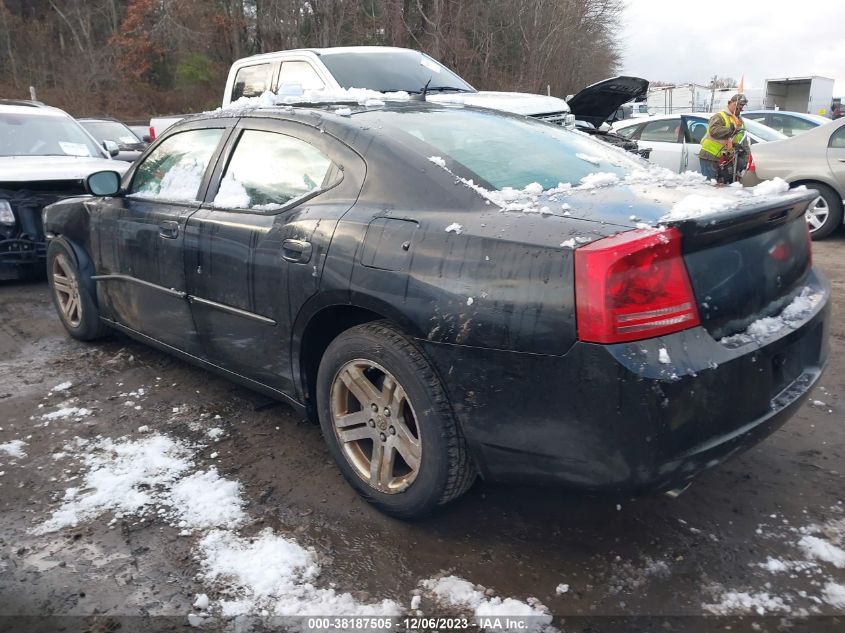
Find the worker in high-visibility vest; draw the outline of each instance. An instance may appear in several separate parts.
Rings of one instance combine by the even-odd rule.
[[[741,117],[741,113],[747,102],[745,95],[739,93],[732,96],[725,110],[713,115],[709,121],[707,134],[702,141],[699,155],[701,171],[708,179],[712,179],[722,184],[730,184],[739,178],[746,168],[750,154],[750,145],[745,124]]]

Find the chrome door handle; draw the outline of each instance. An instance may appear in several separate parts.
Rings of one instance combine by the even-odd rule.
[[[178,222],[172,221],[163,221],[159,223],[160,234],[161,236],[168,239],[173,239],[178,237],[179,227]]]
[[[312,253],[312,246],[310,242],[292,239],[285,239],[283,245],[282,258],[286,261],[294,263],[306,263],[310,260]]]

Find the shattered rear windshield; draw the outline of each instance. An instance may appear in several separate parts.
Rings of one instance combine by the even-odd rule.
[[[597,172],[614,174],[621,178],[635,170],[643,170],[644,162],[580,133],[568,130],[560,126],[527,118],[505,116],[476,110],[444,109],[421,112],[385,112],[380,114],[380,123],[391,126],[395,135],[409,135],[429,145],[421,150],[459,163],[481,180],[497,189],[508,187],[521,190],[532,183],[538,183],[549,190],[561,183],[578,184],[584,177]]]

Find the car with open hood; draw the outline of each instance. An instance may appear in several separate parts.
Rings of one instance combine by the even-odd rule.
[[[100,145],[71,117],[61,110],[30,101],[0,100],[0,278],[42,276],[46,254],[46,245],[41,217],[43,207],[61,198],[85,193],[84,182],[87,175],[105,169],[112,169],[122,174],[128,165],[111,160],[110,154]],[[117,146],[110,148],[117,154]]]
[[[618,76],[595,83],[568,97],[567,102],[574,117],[576,127],[581,131],[594,136],[599,140],[621,147],[631,152],[640,154],[643,158],[649,158],[650,148],[641,148],[636,141],[616,133],[606,125],[625,118],[619,114],[624,105],[646,95],[648,91],[649,82],[642,78],[627,76]]]
[[[396,517],[417,517],[463,494],[478,475],[490,481],[550,483],[597,491],[679,490],[699,474],[760,441],[793,416],[819,379],[828,353],[830,286],[812,264],[804,214],[814,195],[776,181],[751,189],[713,187],[697,174],[674,174],[570,129],[515,115],[462,105],[385,100],[289,107],[258,99],[173,125],[125,175],[102,171],[87,178],[94,199],[67,199],[46,208],[49,279],[58,316],[71,337],[91,341],[115,329],[282,401],[318,423],[339,470],[363,498]]]

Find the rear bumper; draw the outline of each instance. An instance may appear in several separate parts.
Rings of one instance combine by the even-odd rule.
[[[813,272],[807,284],[823,295],[810,315],[796,329],[790,328],[769,339],[732,348],[714,340],[703,327],[637,343],[613,345],[576,344],[565,356],[555,357],[420,342],[437,368],[483,476],[487,479],[557,484],[589,490],[626,491],[664,490],[684,486],[697,474],[758,443],[786,422],[800,407],[820,377],[827,358],[827,340],[829,324],[829,285]],[[658,362],[661,348],[669,354],[670,363]]]

